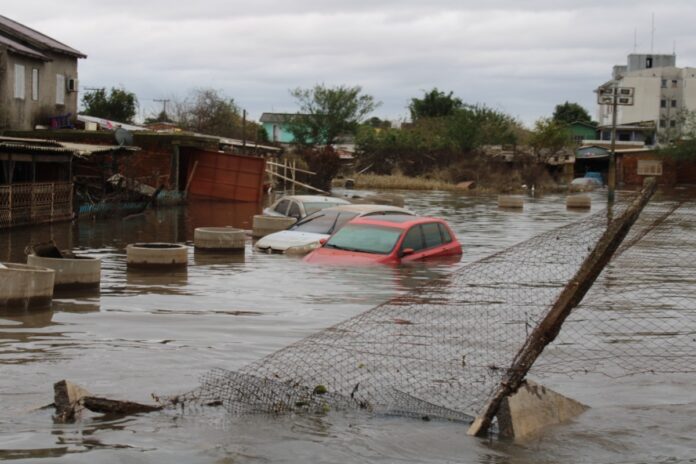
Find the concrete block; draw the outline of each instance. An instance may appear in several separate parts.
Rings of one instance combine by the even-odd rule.
[[[41,308],[50,306],[52,301],[54,288],[55,271],[47,268],[14,263],[4,263],[0,271],[0,308],[21,309]]]
[[[500,437],[520,441],[535,436],[546,427],[566,422],[576,417],[589,408],[587,406],[531,381],[526,381],[514,395],[504,399],[497,414]]]
[[[506,209],[523,209],[524,205],[524,199],[522,196],[510,195],[500,195],[498,198],[498,207]]]
[[[176,267],[186,267],[188,262],[188,250],[185,245],[173,243],[136,243],[134,244],[129,244],[126,249],[127,255],[127,266],[132,268],[157,269]]]
[[[570,195],[566,197],[566,207],[569,209],[591,209],[591,196],[583,194],[578,195]]]
[[[260,238],[275,232],[287,229],[297,222],[296,218],[281,216],[275,216],[255,215],[253,218],[253,227],[252,236],[255,238]]]
[[[55,273],[54,289],[99,288],[101,273],[101,262],[98,258],[88,257],[62,258],[42,257],[31,254],[27,256],[27,264],[34,266],[38,266],[53,269]]]
[[[194,230],[194,245],[196,250],[223,251],[244,250],[245,247],[246,235],[243,230],[227,227],[199,227]]]
[[[56,413],[53,420],[58,423],[62,423],[73,422],[81,409],[81,402],[85,397],[92,396],[89,392],[81,387],[73,383],[66,380],[62,380],[54,384],[54,405],[56,409]]]

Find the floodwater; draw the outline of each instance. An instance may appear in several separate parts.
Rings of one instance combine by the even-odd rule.
[[[470,196],[449,192],[402,192],[408,207],[417,213],[445,217],[465,246],[461,264],[358,269],[309,266],[297,258],[255,252],[249,242],[244,253],[225,255],[190,253],[188,270],[165,275],[125,270],[125,245],[139,241],[192,242],[194,227],[228,225],[248,229],[260,206],[196,201],[184,207],[155,210],[139,217],[52,225],[0,233],[0,261],[23,262],[26,244],[53,239],[60,247],[102,258],[101,293],[56,295],[51,309],[28,314],[0,313],[0,459],[66,462],[216,462],[465,462],[494,463],[581,462],[681,462],[696,458],[692,431],[696,429],[696,406],[692,376],[636,376],[622,379],[550,377],[543,383],[593,407],[572,423],[548,431],[543,437],[521,445],[468,437],[462,424],[335,412],[322,416],[303,415],[235,417],[181,414],[173,411],[117,418],[91,416],[75,424],[54,425],[51,419],[52,409],[39,409],[52,402],[52,383],[69,378],[100,396],[148,402],[151,394],[174,395],[197,387],[199,377],[211,368],[237,369],[293,342],[357,314],[467,263],[588,214],[566,210],[563,195],[528,198],[523,212],[498,210],[495,196]],[[602,191],[593,194],[593,211],[603,207]]]

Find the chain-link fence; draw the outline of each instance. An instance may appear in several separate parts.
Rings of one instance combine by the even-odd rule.
[[[200,388],[172,399],[175,403],[224,405],[231,413],[275,413],[350,408],[380,413],[467,421],[479,414],[507,374],[521,347],[589,256],[611,222],[630,206],[625,200],[608,211],[601,211],[471,264],[446,277],[432,281],[408,295],[390,301],[289,346],[235,372],[218,369],[204,375]],[[626,374],[639,371],[688,371],[694,368],[692,355],[696,328],[694,281],[696,261],[694,204],[662,204],[649,206],[630,233],[616,259],[603,273],[581,307],[575,310],[563,328],[561,335],[542,357],[537,368],[540,372],[582,372],[590,370],[610,370],[619,364]]]
[[[560,335],[535,364],[534,374],[538,376],[560,373],[574,376],[585,373],[596,373],[617,377],[641,373],[696,373],[696,203],[691,201],[654,203],[647,205],[615,258],[606,268],[582,302],[567,320]]]

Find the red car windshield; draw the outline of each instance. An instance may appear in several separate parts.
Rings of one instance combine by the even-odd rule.
[[[367,224],[348,224],[329,239],[325,245],[326,248],[330,248],[376,254],[389,254],[395,247],[403,231],[401,229]]]

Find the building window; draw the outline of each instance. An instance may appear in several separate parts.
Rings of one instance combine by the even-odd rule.
[[[666,79],[662,79],[661,82],[661,88],[667,88],[667,81]]]
[[[666,99],[661,99],[660,102],[660,107],[662,108],[666,108]]]
[[[647,57],[646,60],[646,68],[652,68],[653,64],[653,58],[651,57]]]
[[[672,80],[672,88],[677,88],[678,84],[678,81],[676,80]]]
[[[662,175],[662,161],[658,160],[638,160],[637,169],[637,175]]]
[[[65,76],[57,73],[56,78],[56,105],[65,105]]]
[[[23,65],[15,64],[14,70],[15,70],[14,77],[15,75],[14,88],[14,97],[18,99],[25,99],[25,68]]]
[[[676,120],[672,119],[671,121],[670,119],[670,126],[671,128],[675,128],[676,126]]]
[[[662,128],[666,127],[666,120],[664,119],[660,119],[659,122],[659,127],[664,127]]]
[[[33,101],[37,101],[39,97],[39,70],[33,67],[32,72],[32,99]]]
[[[676,108],[677,106],[677,100],[671,100],[671,106],[672,108]]]

